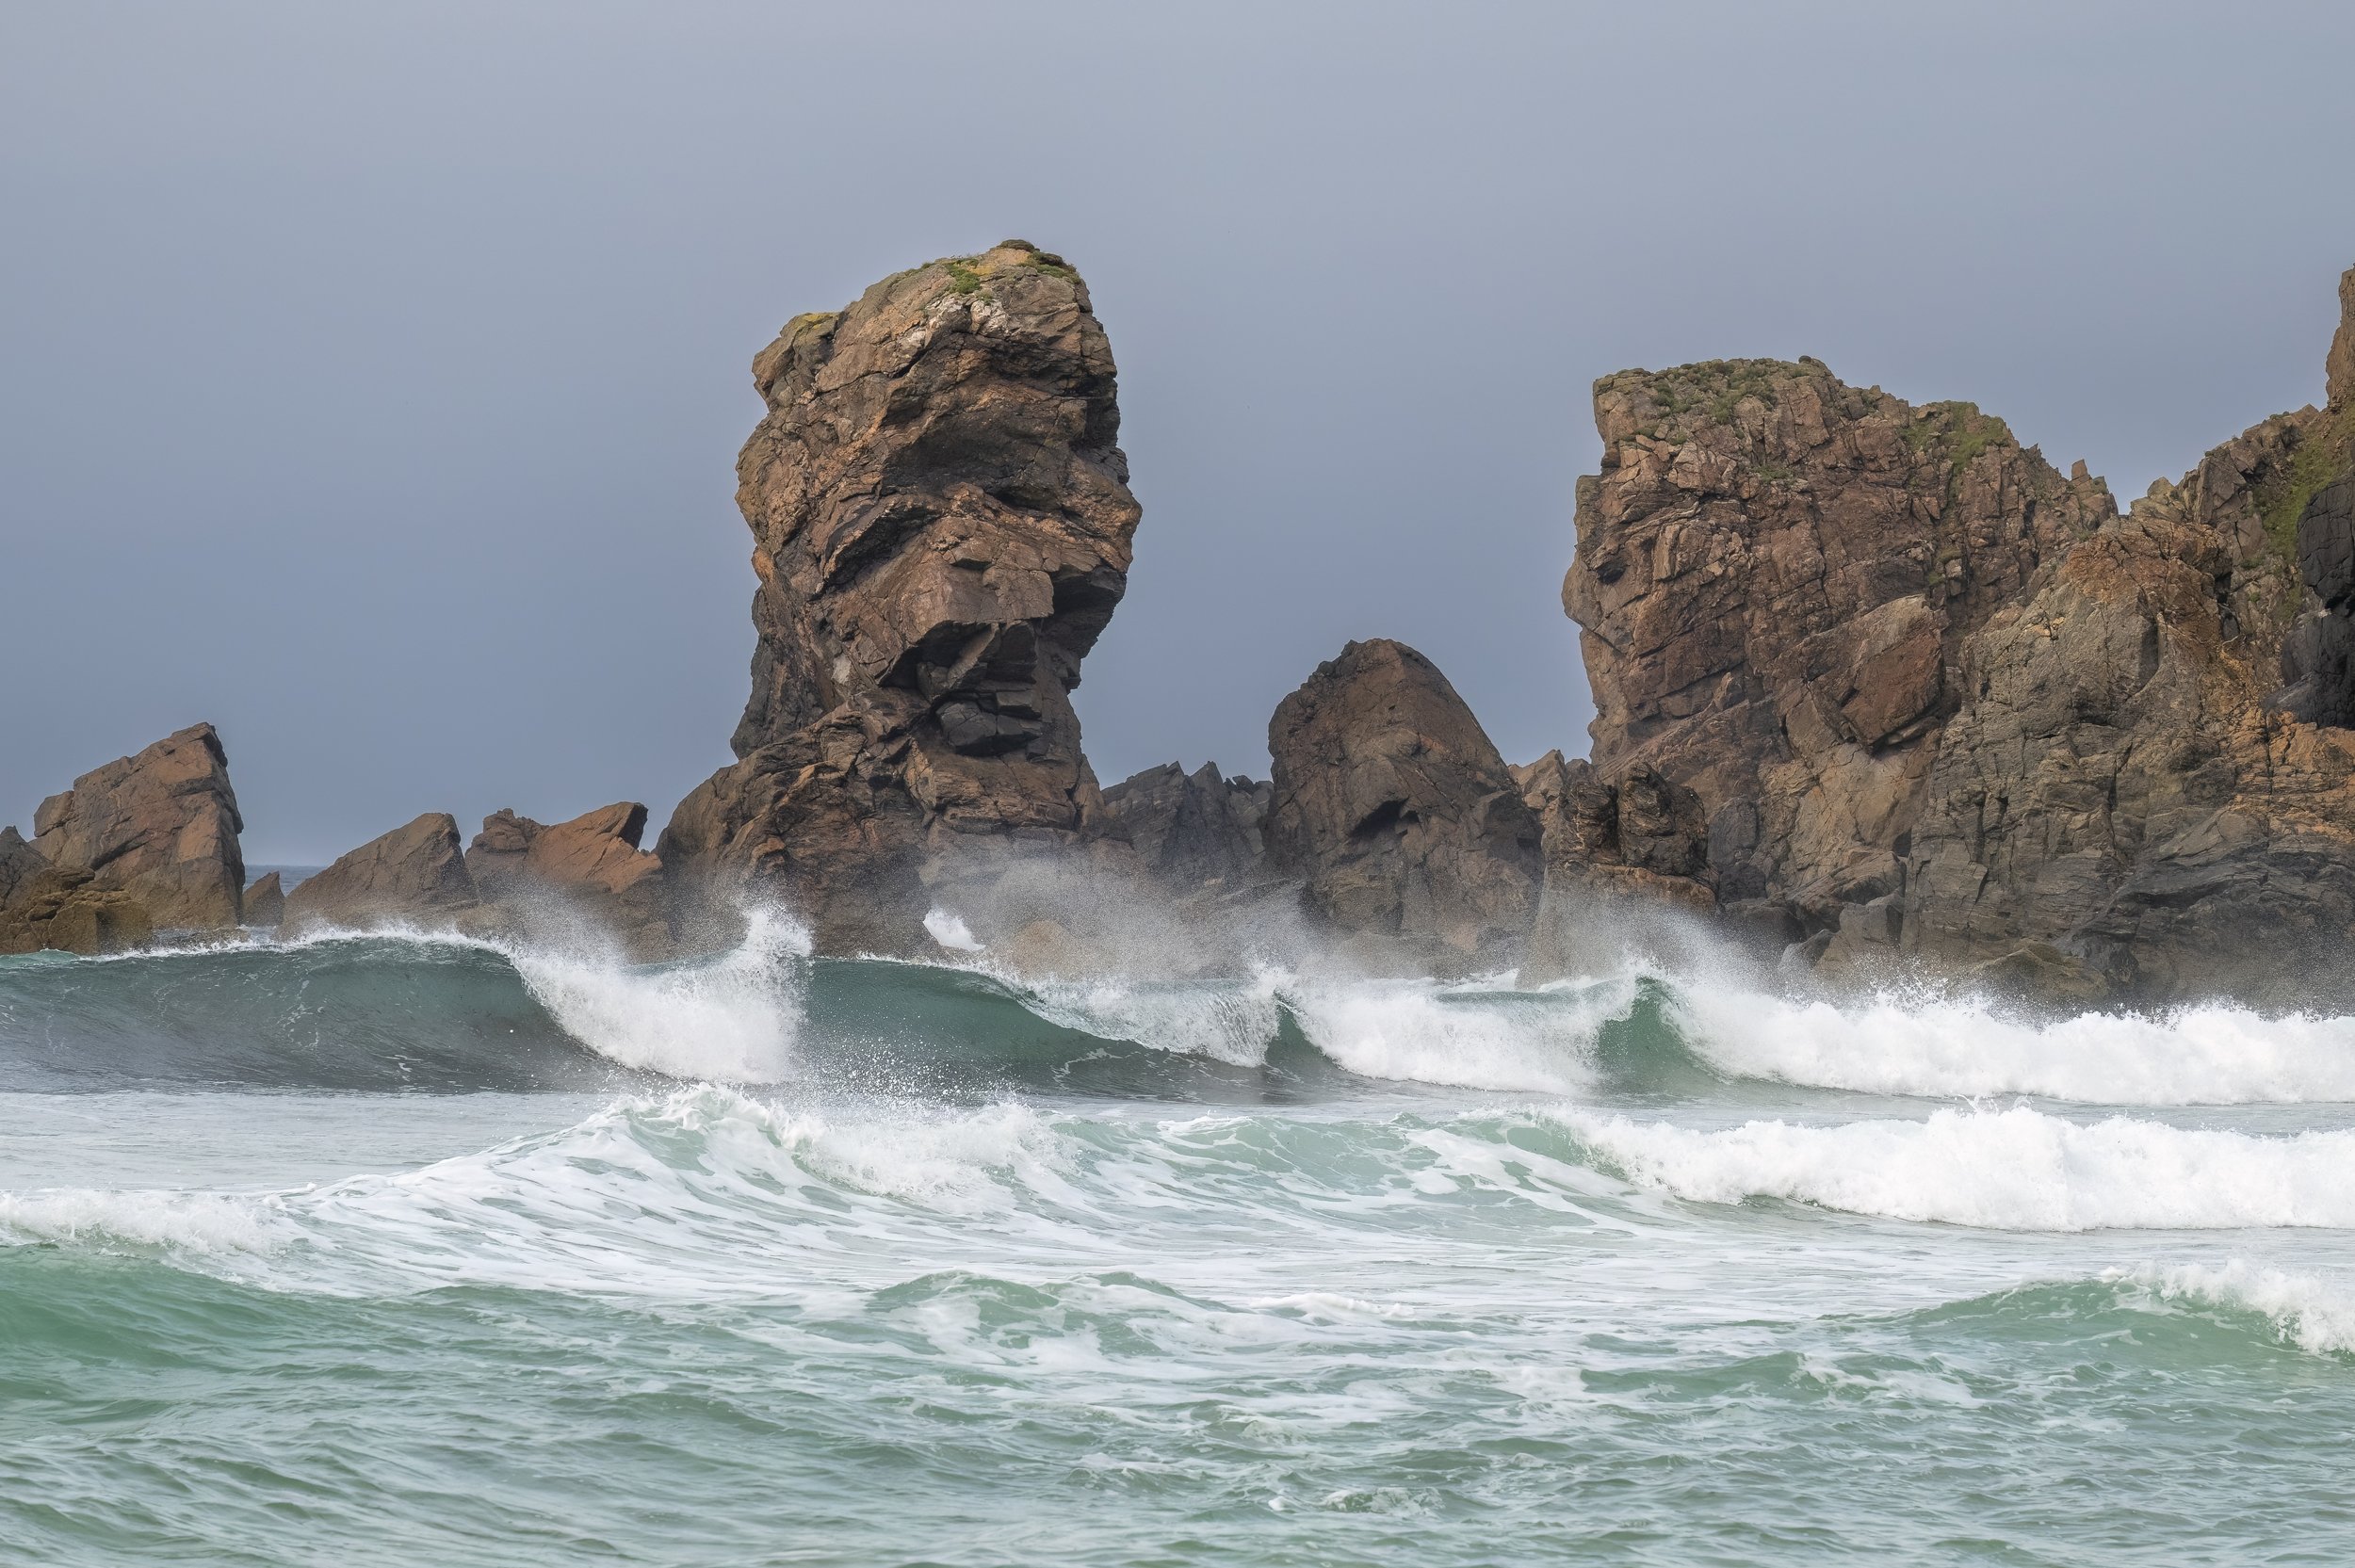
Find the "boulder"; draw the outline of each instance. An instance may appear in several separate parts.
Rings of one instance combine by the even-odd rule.
[[[658,847],[696,928],[739,890],[798,906],[824,949],[920,950],[934,886],[956,876],[972,841],[1054,850],[1079,846],[1100,801],[1069,699],[1086,655],[1124,593],[1138,510],[1119,445],[1113,361],[1083,283],[1062,259],[1013,240],[980,255],[938,261],[882,281],[844,310],[797,316],[754,362],[754,381],[769,411],[739,458],[739,503],[755,539],[753,694],[732,741],[738,759],[682,800]]]
[[[285,901],[280,872],[272,871],[262,876],[245,889],[242,898],[245,924],[250,927],[263,928],[275,927],[283,923]]]
[[[91,872],[88,888],[123,893],[141,906],[147,923],[157,929],[219,930],[239,925],[244,869],[238,836],[243,825],[228,775],[224,749],[213,725],[200,723],[77,778],[72,788],[42,802],[36,816],[33,847],[51,866]]]
[[[1262,831],[1272,786],[1242,776],[1224,778],[1210,762],[1190,774],[1173,762],[1145,770],[1103,790],[1102,834],[1131,846],[1141,871],[1174,892],[1237,891],[1269,881],[1273,875],[1266,859]]]
[[[1459,695],[1427,658],[1399,642],[1377,639],[1349,644],[1278,705],[1269,729],[1274,773],[1264,836],[1270,863],[1279,874],[1303,880],[1307,910],[1317,922],[1338,932],[1398,939],[1408,947],[1456,960],[1515,951],[1536,904],[1541,870],[1540,829],[1510,770]]]
[[[451,927],[479,908],[479,900],[466,868],[455,818],[444,813],[429,813],[347,853],[285,895],[283,925],[289,931],[325,927],[363,929],[386,926]]]

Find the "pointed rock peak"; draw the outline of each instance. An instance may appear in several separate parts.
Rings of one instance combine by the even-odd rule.
[[[2345,408],[2355,399],[2355,267],[2351,267],[2342,274],[2339,286],[2341,318],[2326,358],[2327,398],[2329,407],[2334,411]]]

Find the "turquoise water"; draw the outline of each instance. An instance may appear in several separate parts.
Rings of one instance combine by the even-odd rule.
[[[2355,1022],[2209,1010],[2030,1022],[1955,1000],[1897,996],[1835,1010],[1739,974],[1634,974],[1535,994],[1272,973],[1228,984],[1020,987],[975,971],[804,959],[784,930],[715,962],[646,971],[489,946],[380,938],[109,961],[0,959],[0,1561],[268,1564],[2331,1562],[2354,1556]]]

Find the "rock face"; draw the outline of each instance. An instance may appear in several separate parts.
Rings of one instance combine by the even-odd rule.
[[[215,930],[238,925],[244,869],[238,836],[243,825],[229,780],[224,748],[212,725],[198,724],[79,777],[72,788],[44,801],[37,812],[32,848],[53,867],[89,872],[89,888],[125,894],[141,907],[147,923],[157,929]]]
[[[739,504],[755,535],[756,646],[751,700],[732,742],[739,759],[682,801],[658,849],[685,890],[743,885],[782,895],[810,916],[822,947],[921,946],[928,881],[954,873],[961,843],[1009,837],[1073,844],[1099,802],[1067,694],[1124,591],[1139,509],[1127,485],[1110,348],[1080,277],[1057,257],[1011,241],[979,256],[941,261],[884,280],[845,310],[796,317],[753,364],[768,412],[739,458]]]
[[[2178,483],[2160,482],[2122,519],[2082,466],[2067,480],[1966,404],[1920,409],[1843,386],[1818,365],[1738,364],[1606,378],[1596,390],[1605,469],[1581,486],[1579,558],[1565,590],[1597,688],[1596,758],[1606,771],[1645,761],[1700,797],[1719,897],[1784,908],[1819,934],[1810,946],[1833,969],[1910,955],[2058,999],[2170,1000],[2219,991],[2279,1001],[2346,989],[2332,959],[2355,914],[2355,271],[2329,363],[2331,407],[2276,416],[2217,448]]]
[[[479,907],[479,900],[466,868],[455,819],[446,813],[430,813],[348,853],[286,894],[283,924],[289,932],[309,927],[331,926],[360,929],[392,925],[447,926]]]
[[[280,873],[271,870],[245,888],[242,899],[245,924],[252,927],[266,928],[278,926],[283,922],[285,901]]]
[[[1240,776],[1226,779],[1210,762],[1189,775],[1174,761],[1145,770],[1103,790],[1103,835],[1127,842],[1134,849],[1140,870],[1174,891],[1234,892],[1263,883],[1273,876],[1266,859],[1262,832],[1273,786]]]
[[[642,949],[667,946],[665,883],[660,857],[639,848],[647,819],[646,806],[625,800],[551,826],[503,810],[484,819],[482,830],[464,854],[465,867],[478,897],[495,902],[522,903],[545,895],[597,921]]]
[[[1543,881],[1520,976],[1524,983],[1558,978],[1609,960],[1600,950],[1651,906],[1705,913],[1716,909],[1707,861],[1707,821],[1698,798],[1646,763],[1632,764],[1616,780],[1608,780],[1586,759],[1565,760],[1557,750],[1513,772],[1524,800],[1542,827]]]
[[[127,892],[95,886],[95,874],[86,867],[54,867],[10,826],[0,830],[0,953],[23,953],[50,948],[89,954],[117,951],[150,941],[154,931],[142,904]]]
[[[1303,879],[1309,914],[1332,929],[1399,939],[1462,957],[1516,948],[1535,906],[1541,872],[1540,827],[1494,746],[1444,676],[1422,655],[1395,641],[1352,642],[1279,704],[1269,728],[1274,774],[1265,836],[1270,862],[1280,874]]]
[[[2081,470],[2066,478],[1971,404],[1911,405],[1877,390],[1847,387],[1819,363],[1726,362],[1604,377],[1594,389],[1603,468],[1579,484],[1577,557],[1564,588],[1595,695],[1594,764],[1610,777],[1639,762],[1697,794],[1709,819],[1709,865],[1723,899],[1787,902],[1817,927],[1831,923],[1841,906],[1896,890],[1906,836],[1920,811],[1938,732],[1964,695],[1957,675],[1962,642],[2022,589],[2042,562],[2116,515],[2106,489]]]

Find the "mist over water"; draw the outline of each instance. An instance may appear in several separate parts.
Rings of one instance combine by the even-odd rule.
[[[1443,982],[1378,976],[1299,943],[1208,960],[1146,930],[1117,965],[1045,978],[1015,967],[977,911],[944,911],[933,962],[816,959],[789,918],[755,913],[731,951],[640,966],[596,949],[384,932],[106,959],[0,958],[0,1558],[32,1562],[1334,1563],[2333,1560],[2355,1544],[2338,1495],[2355,1410],[2355,1020],[2203,1006],[2163,1015],[2036,1016],[1946,993],[1830,999],[1690,939],[1631,944],[1590,976],[1527,990],[1504,974]]]

